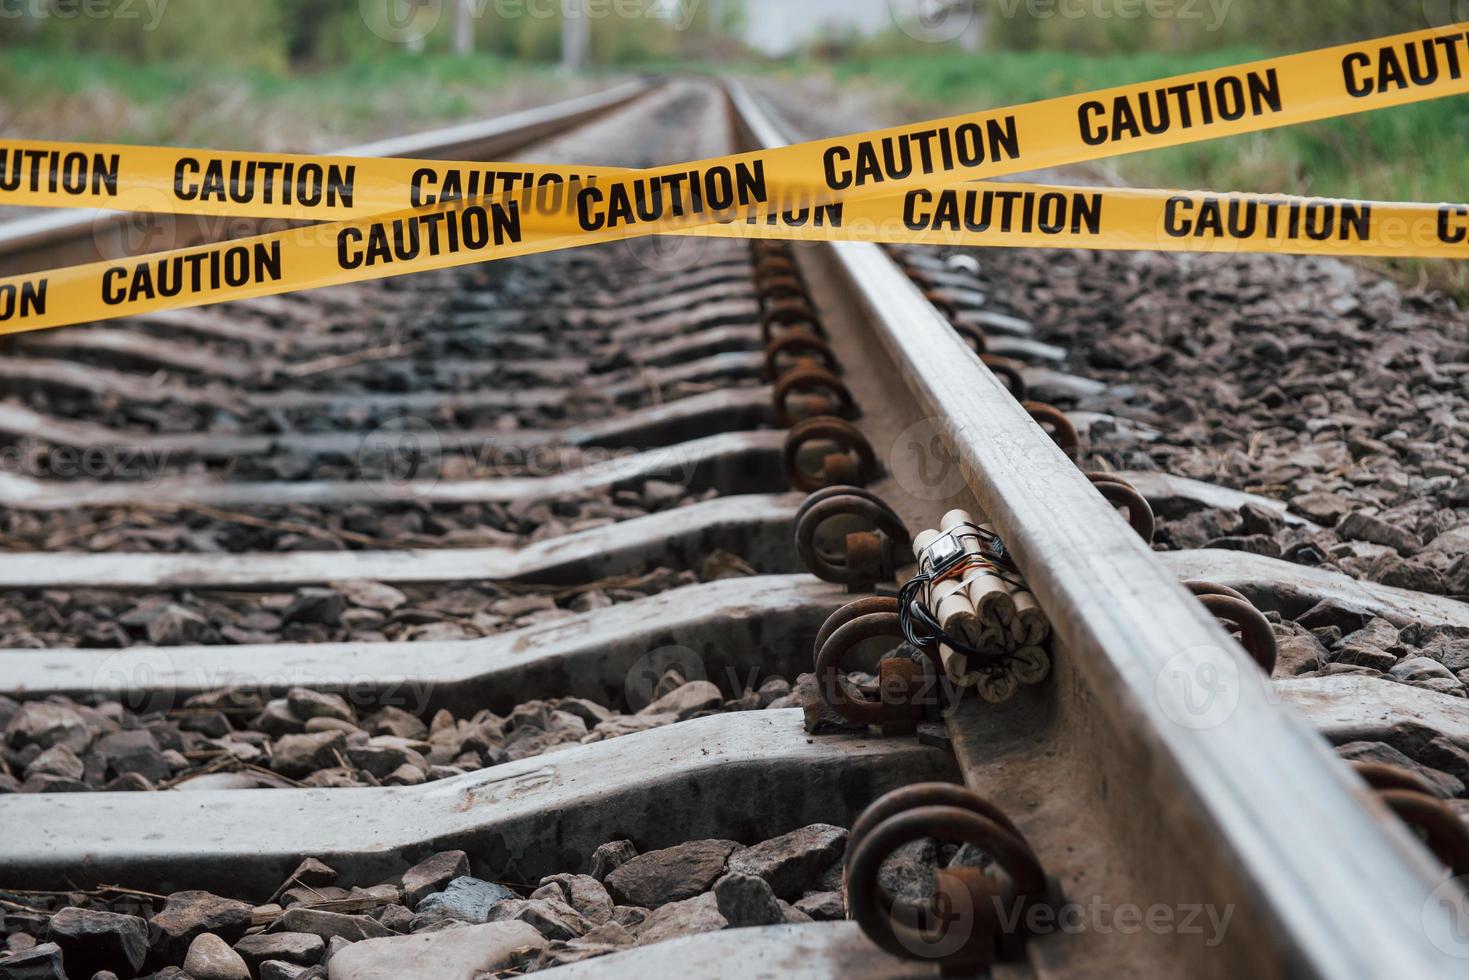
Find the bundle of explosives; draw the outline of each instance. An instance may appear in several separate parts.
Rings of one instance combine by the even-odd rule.
[[[1021,684],[1037,684],[1049,674],[1050,658],[1044,647],[1050,635],[1050,626],[991,525],[976,525],[967,511],[953,510],[943,517],[940,528],[923,531],[912,542],[920,569],[900,595],[900,613],[906,638],[916,646],[937,646],[948,681],[960,687],[975,687],[983,699],[998,704],[1012,699]]]

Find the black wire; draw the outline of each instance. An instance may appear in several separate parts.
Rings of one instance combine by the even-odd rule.
[[[931,580],[929,573],[920,573],[904,584],[899,595],[900,628],[906,641],[918,648],[935,647],[940,644],[946,645],[987,669],[997,669],[1015,658],[1009,654],[982,651],[944,632],[941,626],[919,599],[920,592]],[[922,627],[927,633],[919,633],[917,626]]]

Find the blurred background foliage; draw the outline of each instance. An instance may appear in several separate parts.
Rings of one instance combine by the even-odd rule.
[[[0,134],[313,151],[549,101],[633,72],[718,71],[775,76],[819,101],[838,93],[864,97],[877,118],[895,121],[1000,106],[1445,23],[1469,7],[1469,0],[598,0],[604,15],[591,18],[568,66],[559,0],[0,0]],[[1104,178],[1135,184],[1433,201],[1465,199],[1464,161],[1469,158],[1469,99],[1455,98],[1294,128],[1107,160],[1090,168]],[[370,28],[371,12],[414,5],[429,29],[418,43],[407,44]],[[946,11],[967,27],[939,43],[913,25],[917,13]],[[458,20],[453,6],[462,1],[474,14]],[[84,4],[119,16],[86,16]],[[639,16],[607,15],[614,4]]]

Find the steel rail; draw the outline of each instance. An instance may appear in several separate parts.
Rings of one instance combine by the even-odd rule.
[[[864,242],[817,245],[814,255],[836,269],[865,312],[880,349],[890,356],[919,406],[952,439],[979,507],[1000,531],[1053,624],[1058,643],[1048,738],[1057,746],[1039,765],[1074,754],[1072,775],[1095,786],[1095,815],[1125,842],[1127,853],[1109,867],[1131,873],[1157,900],[1204,900],[1237,906],[1228,940],[1211,949],[1176,936],[1158,941],[1174,959],[1174,970],[1193,976],[1462,977],[1463,963],[1431,942],[1428,932],[1452,936],[1451,910],[1432,901],[1440,874],[1421,847],[1331,754],[1324,740],[1273,699],[1256,666],[1065,457],[881,248]],[[950,731],[968,780],[981,781],[982,762],[1003,743],[1004,725],[986,717],[985,706],[971,701],[951,720]],[[754,148],[784,145],[786,136],[741,85],[729,84],[727,93]],[[1226,710],[1201,716],[1190,700],[1206,676],[1223,683]],[[1031,944],[1032,962],[1075,969],[1062,944]],[[1145,957],[1150,936],[1130,936],[1120,955]]]

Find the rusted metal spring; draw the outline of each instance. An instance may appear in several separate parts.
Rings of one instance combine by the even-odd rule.
[[[1048,425],[1052,426],[1050,433],[1052,440],[1070,457],[1074,457],[1080,446],[1079,434],[1070,419],[1059,409],[1047,403],[1032,401],[1023,401],[1022,405],[1035,421],[1043,427]]]
[[[923,288],[923,296],[953,325],[959,322],[960,312],[955,303],[949,298],[931,287]],[[922,287],[923,283],[917,280],[918,273],[910,272],[909,276]]]
[[[779,336],[794,332],[807,333],[822,337],[826,336],[825,328],[817,316],[802,299],[780,300],[762,312],[759,319],[762,345],[767,345]]]
[[[849,682],[842,667],[845,659],[861,642],[880,637],[888,637],[900,642],[904,639],[899,620],[897,599],[890,596],[875,596],[856,600],[833,612],[820,629],[813,647],[813,660],[819,695],[828,706],[848,720],[865,725],[883,725],[914,720],[921,715],[922,706],[913,701],[914,690],[909,682],[917,679],[917,671],[887,670],[888,658],[883,659],[879,672],[879,700],[871,700]],[[925,650],[924,655],[940,670],[934,652]],[[894,664],[909,666],[897,658],[891,658]]]
[[[811,333],[794,331],[781,335],[766,345],[764,352],[767,374],[773,381],[783,372],[778,360],[783,354],[797,357],[797,364],[818,362],[827,370],[835,374],[840,368],[835,356],[823,338]]]
[[[1016,934],[1005,932],[1005,922],[1014,928],[1025,921],[1026,905],[1045,899],[1046,876],[1031,846],[1017,828],[997,807],[963,787],[946,784],[919,784],[891,792],[872,804],[858,819],[851,832],[844,861],[844,885],[849,913],[876,944],[895,955],[909,959],[929,959],[948,967],[963,967],[983,973],[993,960],[1002,940]],[[904,844],[929,837],[952,843],[967,843],[985,852],[1008,877],[1008,882],[974,867],[940,869],[934,898],[919,904],[897,901],[878,881],[882,863]]]
[[[1435,787],[1419,774],[1394,766],[1377,763],[1354,762],[1353,768],[1390,808],[1406,823],[1421,833],[1427,846],[1450,870],[1454,876],[1469,875],[1469,827],[1459,815],[1439,798]]]
[[[1277,643],[1269,622],[1243,594],[1229,587],[1201,581],[1189,581],[1184,584],[1215,617],[1239,629],[1241,633],[1241,644],[1268,676],[1273,673],[1278,657]]]
[[[1155,516],[1149,503],[1131,483],[1113,474],[1102,472],[1087,472],[1086,475],[1102,496],[1115,506],[1126,509],[1129,523],[1147,543],[1151,544],[1155,531]]]
[[[837,485],[864,485],[876,477],[878,470],[876,456],[869,442],[859,429],[843,419],[831,416],[818,416],[801,420],[791,427],[787,435],[783,453],[783,467],[793,488],[809,492]],[[836,444],[840,451],[825,455],[820,473],[810,473],[800,467],[800,454],[808,443],[826,441]]]
[[[1028,389],[1022,372],[1024,367],[1021,363],[1010,358],[986,353],[982,353],[979,358],[990,370],[1004,381],[1008,390],[1017,401],[1026,402]]]
[[[792,395],[803,393],[817,396],[820,400],[816,407],[820,415],[833,415],[849,418],[855,415],[855,402],[850,392],[839,378],[829,370],[813,365],[799,365],[783,373],[773,386],[772,397],[777,424],[788,428],[803,419],[792,410],[790,402]]]
[[[763,305],[777,300],[806,299],[807,293],[804,284],[794,276],[779,274],[774,274],[756,280],[756,286]]]
[[[951,319],[951,326],[968,344],[977,355],[984,356],[988,351],[988,339],[986,334],[978,325]]]
[[[797,513],[795,524],[795,543],[797,552],[809,571],[826,581],[844,584],[869,584],[890,579],[900,557],[911,554],[911,543],[908,532],[900,518],[877,496],[861,488],[837,486],[817,491],[807,498]],[[846,534],[843,558],[834,558],[822,553],[817,547],[816,538],[822,524],[839,517],[856,518],[871,528]]]
[[[753,276],[757,283],[764,278],[779,276],[786,276],[799,278],[799,271],[793,259],[788,254],[771,254],[767,253],[756,260]]]

